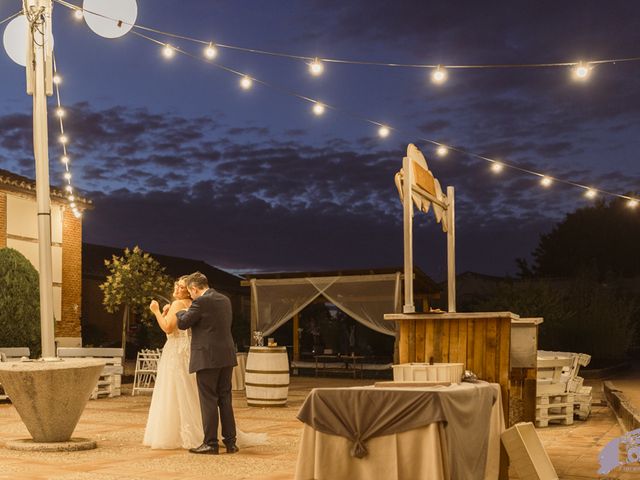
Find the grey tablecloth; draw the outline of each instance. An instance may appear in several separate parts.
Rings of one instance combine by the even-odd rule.
[[[482,382],[475,384],[464,384],[438,388],[408,389],[363,387],[336,389],[314,389],[306,399],[297,418],[320,432],[345,437],[352,441],[351,455],[360,458],[367,456],[366,441],[374,437],[399,433],[423,427],[433,422],[444,422],[446,432],[451,478],[460,480],[482,478],[485,470],[491,409],[496,399],[496,391],[487,383]]]

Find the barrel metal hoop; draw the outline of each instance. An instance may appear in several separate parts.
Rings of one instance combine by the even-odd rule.
[[[268,384],[254,383],[246,382],[245,380],[245,386],[259,387],[274,388],[281,388],[288,387],[290,383],[282,384]]]
[[[276,371],[258,370],[251,370],[247,369],[246,371],[245,369],[245,373],[260,374],[290,374],[289,370],[281,371],[280,370]]]
[[[285,402],[287,401],[287,397],[283,398],[267,399],[260,398],[246,397],[247,400],[265,402]]]

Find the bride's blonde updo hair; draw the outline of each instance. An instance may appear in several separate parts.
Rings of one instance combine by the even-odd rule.
[[[183,295],[182,297],[178,297],[178,299],[182,300],[183,299],[191,299],[191,296],[186,287],[186,280],[188,277],[188,275],[184,275],[180,277],[175,281],[175,285],[178,286],[180,282],[184,282],[183,283],[185,287],[184,290],[180,289],[177,291],[179,292]]]

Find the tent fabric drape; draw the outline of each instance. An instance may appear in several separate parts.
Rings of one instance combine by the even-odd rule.
[[[396,335],[396,323],[384,321],[384,314],[397,311],[397,292],[400,275],[373,275],[355,277],[313,277],[290,279],[280,281],[266,280],[257,280],[252,294],[258,298],[254,300],[257,312],[257,328],[266,336],[272,333],[321,295],[358,322],[380,333],[392,336]]]

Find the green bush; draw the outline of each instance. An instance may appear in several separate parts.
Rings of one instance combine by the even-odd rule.
[[[578,352],[590,354],[593,358],[593,367],[604,366],[626,359],[634,338],[635,325],[639,314],[638,305],[633,298],[616,288],[596,281],[590,277],[584,275],[570,280],[536,280],[514,281],[505,284],[497,289],[494,294],[467,307],[471,311],[511,311],[523,317],[544,317],[544,323],[540,325],[538,348],[545,350]]]
[[[26,258],[16,250],[9,248],[1,248],[0,253],[0,347],[29,347],[33,358],[39,356],[41,351],[40,336],[40,319],[38,274],[36,270]]]

